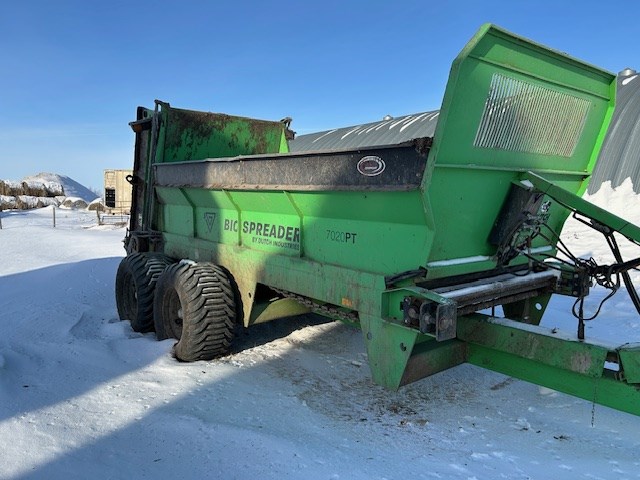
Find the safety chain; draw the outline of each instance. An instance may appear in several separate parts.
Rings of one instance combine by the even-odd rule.
[[[344,310],[332,304],[319,304],[308,297],[283,290],[272,288],[276,292],[285,297],[293,299],[302,305],[308,308],[315,313],[342,321],[351,322],[358,322],[359,320],[357,312]]]

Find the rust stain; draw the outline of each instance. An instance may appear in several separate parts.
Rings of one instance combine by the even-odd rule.
[[[165,150],[171,151],[171,155],[179,155],[186,158],[171,158],[165,160],[199,160],[209,157],[221,156],[218,152],[210,151],[208,144],[215,146],[226,145],[228,149],[222,156],[246,154],[278,153],[280,143],[280,137],[285,126],[283,123],[232,116],[225,114],[187,110],[171,108],[166,110],[168,122],[165,141]],[[231,126],[236,126],[235,130],[229,131]]]
[[[344,297],[343,297],[341,301],[342,306],[349,308],[353,308],[353,302],[351,299]]]

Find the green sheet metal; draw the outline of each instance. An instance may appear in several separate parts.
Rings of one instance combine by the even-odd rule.
[[[586,187],[586,180],[592,169],[613,111],[615,98],[615,76],[607,72],[517,36],[488,23],[482,27],[453,62],[423,183],[435,229],[433,245],[428,255],[430,263],[492,255],[494,250],[486,241],[495,218],[495,213],[506,199],[511,182],[517,178],[519,172],[533,171],[540,172],[571,193],[581,194]],[[559,231],[568,213],[565,208],[554,206],[549,223],[554,230]],[[450,274],[439,267],[431,274],[438,277]],[[467,271],[475,268],[470,260]]]
[[[163,124],[161,131],[163,146],[158,149],[160,156],[155,160],[162,162],[174,162],[246,155],[270,153],[280,153],[288,151],[283,123],[259,120],[219,113],[201,112],[170,107],[169,103],[159,102]]]

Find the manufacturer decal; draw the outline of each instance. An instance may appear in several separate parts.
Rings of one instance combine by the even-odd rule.
[[[356,242],[357,233],[353,232],[349,232],[339,231],[327,229],[326,232],[327,234],[326,239],[334,242],[341,243],[346,243],[355,244]]]
[[[300,228],[296,227],[288,226],[277,224],[249,221],[242,221],[242,233],[249,235],[250,243],[257,245],[272,246],[280,248],[299,250],[300,246]],[[233,228],[237,228],[238,224],[236,222]]]
[[[212,212],[205,212],[204,215],[204,219],[206,223],[208,232],[211,233],[213,228],[216,217],[216,213]]]
[[[386,169],[386,165],[382,158],[377,156],[369,155],[371,156],[366,156],[361,159],[360,160],[357,165],[357,169],[360,174],[371,177],[379,175]]]

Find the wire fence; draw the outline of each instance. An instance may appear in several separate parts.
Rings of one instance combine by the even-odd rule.
[[[101,225],[125,225],[129,223],[130,216],[127,214],[118,214],[98,213],[98,223]]]
[[[39,227],[63,229],[84,228],[108,223],[115,225],[119,224],[116,220],[109,222],[102,222],[100,212],[92,211],[85,209],[80,209],[50,206],[48,207],[26,210],[0,210],[0,230],[5,230],[17,228],[34,227]],[[128,221],[119,216],[118,221]]]

